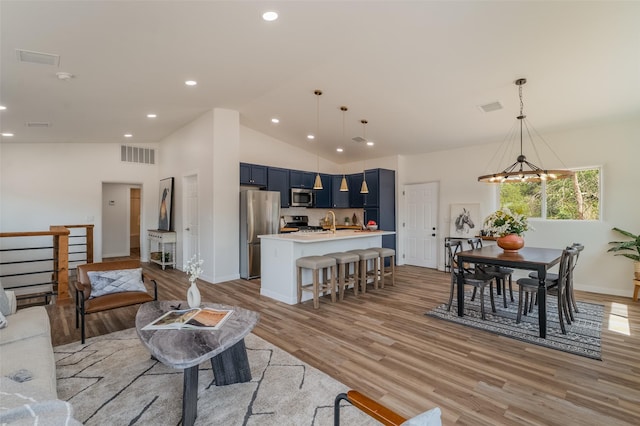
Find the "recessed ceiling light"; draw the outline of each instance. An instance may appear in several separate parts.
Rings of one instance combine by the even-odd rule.
[[[367,146],[373,146],[374,144],[375,143],[371,141],[367,141]]]
[[[131,138],[133,135],[129,133],[125,134],[124,133],[124,137],[127,138]]]
[[[277,124],[281,121],[277,118],[272,118],[271,121],[272,123]]]
[[[2,133],[1,135],[5,137],[11,137],[15,135],[12,133]]]
[[[307,139],[311,140],[315,139],[315,136],[311,134],[308,134],[307,137]]]
[[[336,151],[339,152],[343,152],[344,151],[343,148],[337,148]]]
[[[7,109],[6,106],[0,105],[0,110],[6,110]]]
[[[185,80],[185,85],[189,86],[193,86],[197,85],[197,82],[193,80],[187,80],[186,82]]]
[[[157,115],[153,113],[149,113],[148,115],[147,113],[147,118],[156,118],[157,116]]]
[[[278,13],[274,11],[268,11],[264,13],[263,12],[262,19],[266,21],[274,21],[278,19]]]

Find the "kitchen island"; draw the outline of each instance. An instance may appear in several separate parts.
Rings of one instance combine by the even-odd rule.
[[[316,232],[299,232],[284,234],[260,235],[261,243],[261,295],[292,305],[297,303],[297,283],[295,262],[299,257],[317,255],[322,255],[333,252],[342,252],[354,249],[363,249],[382,246],[382,235],[394,235],[395,231],[373,231],[341,230],[334,233],[330,231]],[[303,283],[311,282],[311,272],[306,269],[303,273]],[[303,292],[303,301],[312,299],[312,295],[307,292]]]

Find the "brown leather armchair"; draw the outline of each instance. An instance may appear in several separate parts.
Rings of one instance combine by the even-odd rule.
[[[91,284],[89,279],[88,272],[93,271],[107,271],[140,268],[140,262],[136,260],[93,263],[77,266],[77,278],[75,283],[70,283],[75,297],[76,328],[81,327],[81,342],[85,344],[85,315],[127,306],[149,302],[157,299],[157,284],[155,280],[149,280],[153,286],[153,297],[149,292],[135,291],[107,294],[91,298]]]
[[[339,418],[340,412],[340,402],[343,400],[347,401],[351,404],[379,422],[386,426],[399,426],[407,420],[403,417],[357,391],[353,390],[349,390],[346,394],[342,393],[337,396],[334,403],[334,426],[339,426],[340,422]]]
[[[407,419],[357,391],[353,390],[349,390],[346,394],[342,393],[335,398],[334,407],[334,426],[340,426],[340,402],[344,400],[350,403],[355,407],[376,420],[386,426],[442,426],[441,416],[441,412],[440,408],[436,407],[409,419]]]

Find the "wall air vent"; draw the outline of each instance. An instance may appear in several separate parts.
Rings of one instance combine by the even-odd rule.
[[[121,145],[121,162],[130,162],[144,164],[155,164],[155,149],[151,148],[145,148],[123,145]]]
[[[51,127],[51,123],[47,122],[26,122],[25,125],[26,127],[31,128],[47,128]]]
[[[499,101],[495,101],[484,105],[480,105],[479,107],[482,111],[486,113],[498,110],[503,109],[502,105]]]
[[[16,49],[17,58],[19,62],[24,62],[42,64],[46,65],[59,66],[60,59],[60,55],[24,50],[20,49]]]

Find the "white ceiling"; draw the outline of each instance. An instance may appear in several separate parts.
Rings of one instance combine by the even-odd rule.
[[[502,141],[520,111],[515,79],[525,76],[524,106],[531,124],[541,133],[624,117],[640,117],[640,2],[556,2],[314,1],[4,1],[0,2],[1,36],[1,73],[0,104],[8,108],[0,113],[2,131],[16,134],[5,142],[124,142],[135,144],[157,142],[213,107],[239,110],[243,125],[338,162],[398,154],[411,154]],[[60,66],[17,62],[15,48],[60,55]],[[308,142],[305,135],[316,132],[316,89],[320,89],[320,132],[316,142]],[[350,139],[364,134],[360,119],[367,119],[366,136],[377,144],[368,150]],[[485,114],[477,106],[498,100],[505,109]],[[277,10],[281,16],[276,22],[264,22],[260,15],[267,10]],[[25,122],[50,122],[50,128],[27,128]],[[69,81],[59,80],[55,74],[61,70],[76,75]],[[343,137],[341,105],[349,106]],[[186,79],[198,80],[196,88],[183,85]],[[145,118],[148,111],[159,114],[155,120]],[[282,121],[277,126],[269,121],[276,115]],[[135,137],[125,140],[122,134],[131,132]],[[335,153],[338,146],[346,148],[343,154]]]

